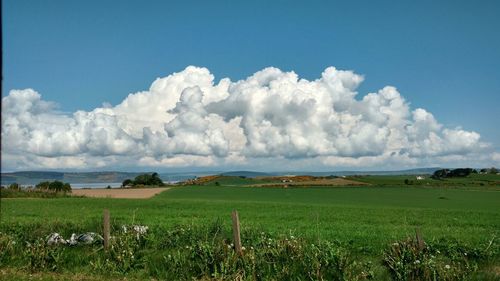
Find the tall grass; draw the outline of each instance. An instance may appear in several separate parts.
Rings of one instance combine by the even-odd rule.
[[[180,225],[173,227],[153,227],[144,235],[129,230],[125,232],[120,224],[114,223],[109,251],[104,251],[102,244],[87,245],[71,247],[62,245],[49,247],[44,238],[54,229],[65,235],[74,231],[83,232],[101,228],[98,222],[85,225],[67,224],[44,225],[40,224],[3,224],[0,230],[0,265],[4,268],[17,268],[29,272],[82,273],[104,277],[134,276],[138,278],[153,278],[161,280],[341,280],[382,280],[389,278],[396,280],[465,280],[472,277],[482,265],[498,262],[498,243],[493,240],[489,244],[479,248],[467,246],[461,242],[451,240],[429,241],[423,251],[418,250],[413,240],[396,241],[386,246],[383,253],[368,259],[364,257],[350,244],[335,240],[312,240],[290,235],[275,235],[255,229],[247,229],[242,232],[243,251],[241,255],[235,251],[231,238],[231,230],[220,219],[207,225]]]

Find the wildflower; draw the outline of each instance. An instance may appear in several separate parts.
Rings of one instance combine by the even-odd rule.
[[[451,268],[450,265],[446,264],[445,267],[445,269],[450,269]]]
[[[242,247],[242,250],[245,251],[247,249],[244,247]]]
[[[413,263],[418,264],[420,264],[420,262],[421,261],[417,260]]]

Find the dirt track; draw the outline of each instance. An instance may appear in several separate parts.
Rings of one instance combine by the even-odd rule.
[[[143,199],[152,197],[157,194],[169,189],[170,188],[146,188],[126,189],[116,188],[112,189],[98,188],[93,189],[73,189],[72,192],[73,195],[82,196],[92,197],[113,198]]]

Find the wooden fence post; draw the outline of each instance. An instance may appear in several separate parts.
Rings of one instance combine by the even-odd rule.
[[[417,243],[418,247],[418,248],[421,252],[425,247],[424,240],[421,233],[420,228],[417,227],[415,230]]]
[[[239,221],[238,212],[235,210],[233,210],[232,213],[233,233],[235,249],[238,254],[242,254],[242,248],[240,234],[240,225]]]
[[[109,248],[110,229],[110,214],[108,209],[104,209],[103,216],[103,230],[104,248],[106,252]]]

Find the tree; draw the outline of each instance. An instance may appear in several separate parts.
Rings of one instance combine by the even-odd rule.
[[[66,193],[67,192],[71,192],[72,189],[70,184],[68,183],[64,183],[63,188],[62,190]]]
[[[122,183],[122,187],[125,187],[129,185],[133,185],[133,181],[130,179],[125,179]]]
[[[49,188],[50,182],[46,181],[38,183],[35,187],[38,189],[43,190],[48,190]]]
[[[154,173],[151,175],[150,184],[151,185],[163,186],[164,184],[163,182],[159,177],[158,173]]]
[[[9,189],[12,190],[20,190],[20,185],[16,183],[13,183],[9,185]]]
[[[163,186],[164,184],[157,173],[153,173],[151,174],[143,174],[136,176],[134,180],[127,179],[123,181],[122,186],[123,187],[130,185],[135,186],[139,185],[148,186]]]
[[[435,179],[439,179],[447,177],[450,171],[447,169],[441,169],[436,171],[435,171],[431,177],[431,178]]]
[[[133,185],[148,185],[148,183],[150,176],[149,174],[143,174],[136,176],[133,182]]]
[[[36,185],[35,188],[43,191],[62,192],[71,192],[72,189],[70,184],[68,183],[64,183],[60,181],[57,180],[52,182],[46,181],[41,182]]]
[[[157,173],[154,173],[150,174],[142,174],[136,177],[133,182],[133,185],[149,185],[149,186],[153,185],[158,186],[162,186],[164,185],[162,181],[159,177]]]
[[[476,170],[469,168],[458,168],[460,169],[455,169],[450,171],[449,175],[446,176],[450,177],[466,177],[468,176]]]
[[[445,169],[443,169],[435,171],[431,178],[436,179],[446,178],[455,177],[466,177],[470,175],[472,173],[476,173],[478,172],[474,169],[470,168],[460,168],[451,170]]]
[[[49,185],[49,190],[56,192],[58,192],[62,191],[64,187],[64,183],[60,181],[56,181],[58,180],[51,182]]]

